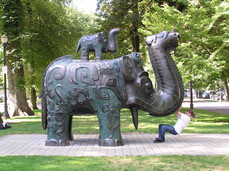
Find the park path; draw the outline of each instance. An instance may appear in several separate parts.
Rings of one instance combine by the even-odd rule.
[[[201,109],[214,112],[226,114],[229,114],[229,102],[212,102],[204,101],[200,99],[201,100],[194,100],[194,109],[197,108],[197,109]],[[182,105],[184,107],[189,107],[190,105],[190,103],[186,98]],[[0,112],[4,112],[4,103],[0,103]],[[37,103],[39,109],[40,107],[41,109],[41,105],[39,102],[38,105]]]
[[[123,138],[125,145],[117,147],[104,147],[98,146],[98,135],[74,135],[74,141],[72,141],[70,146],[62,147],[55,147],[45,146],[46,135],[42,134],[28,134],[8,135],[0,138],[0,156],[23,155],[31,155],[54,156],[92,156],[96,157],[103,156],[139,156],[162,155],[224,155],[229,156],[229,134],[184,134],[175,136],[170,134],[166,135],[166,142],[156,144],[152,142],[157,136],[156,134],[124,133]]]
[[[229,115],[229,102],[215,102],[199,101],[194,101],[194,109],[202,109],[204,110],[218,113],[227,114]],[[184,101],[182,105],[184,107],[190,107],[190,102],[186,101]]]
[[[104,147],[98,146],[98,135],[74,135],[74,141],[72,141],[70,146],[62,147],[49,147],[45,146],[45,142],[47,135],[43,134],[28,134],[8,135],[0,138],[0,156],[15,155],[40,155],[49,156],[53,155],[60,156],[137,156],[160,155],[225,155],[229,156],[229,134],[184,134],[175,136],[170,134],[166,135],[166,142],[158,144],[153,143],[153,141],[157,136],[156,134],[124,133],[123,138],[125,145],[117,147]],[[194,109],[196,108],[220,113],[229,114],[229,102],[218,103],[220,102],[194,102]],[[184,107],[189,107],[190,103],[185,101],[182,105]]]

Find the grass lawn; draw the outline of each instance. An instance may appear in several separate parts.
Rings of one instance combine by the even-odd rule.
[[[189,125],[182,133],[217,133],[228,134],[229,122],[229,115],[222,114],[196,109],[195,112],[197,117],[192,119],[192,121]],[[132,122],[132,118],[131,114],[128,109],[123,109],[121,115],[121,130],[124,134],[124,132],[132,132],[153,133],[157,133],[158,128],[158,124],[163,123],[172,125],[176,122],[176,118],[174,114],[164,117],[155,117],[151,116],[144,112],[139,111],[139,123],[138,130],[135,130],[134,126]],[[5,135],[12,134],[46,134],[47,131],[42,129],[41,122],[41,114],[40,110],[36,111],[36,116],[26,117],[15,117],[11,119],[5,120],[11,122],[21,122],[18,124],[11,124],[12,128],[4,130],[0,130],[0,137]],[[73,134],[84,134],[99,133],[99,127],[98,120],[96,115],[90,115],[92,116],[85,115],[87,116],[74,116],[73,123]],[[185,109],[182,111],[185,112]]]
[[[117,170],[121,171],[128,170],[128,171],[143,170],[193,170],[228,170],[229,166],[229,156],[149,156],[145,157],[141,156],[135,157],[75,157],[49,156],[0,156],[0,171],[5,170],[9,171],[14,170],[34,170],[32,171],[41,170],[97,170]],[[197,118],[193,118],[191,123],[182,133],[217,133],[228,134],[229,122],[229,115],[227,115],[196,109]],[[122,133],[127,132],[157,133],[158,124],[163,123],[173,125],[176,121],[175,115],[171,115],[166,117],[153,117],[143,112],[139,112],[139,129],[136,131],[133,126],[130,112],[126,109],[123,109],[121,115],[121,123]],[[0,130],[0,137],[10,134],[46,134],[46,130],[43,130],[41,126],[41,119],[40,112],[38,109],[36,116],[28,117],[17,117],[7,120],[13,122],[21,122],[17,124],[11,124],[12,129]],[[84,134],[99,133],[98,121],[97,117],[93,115],[94,116],[74,116],[73,123],[73,134]]]
[[[49,170],[62,171],[155,171],[166,171],[170,170],[183,171],[219,171],[228,170],[229,164],[229,156],[165,156],[149,156],[145,157],[141,156],[135,157],[76,157],[50,156],[47,157],[43,156],[11,156],[1,157],[0,155],[0,171],[45,171]]]

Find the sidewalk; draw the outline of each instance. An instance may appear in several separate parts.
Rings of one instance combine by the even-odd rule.
[[[122,134],[125,145],[117,147],[104,147],[98,146],[98,135],[74,135],[74,141],[72,141],[70,146],[62,147],[55,147],[45,146],[45,142],[47,135],[43,134],[28,134],[8,135],[0,138],[0,156],[13,155],[31,155],[54,156],[92,156],[96,157],[103,156],[138,156],[161,155],[224,155],[229,156],[229,134],[185,134],[174,136],[175,135],[166,134],[166,142],[157,144],[153,143],[153,140],[158,136],[155,134],[125,133]]]
[[[228,114],[229,116],[229,102],[215,102],[199,101],[194,101],[193,105],[194,109],[200,109],[212,112],[220,113],[224,114]],[[182,105],[184,107],[190,107],[190,102],[184,101]]]

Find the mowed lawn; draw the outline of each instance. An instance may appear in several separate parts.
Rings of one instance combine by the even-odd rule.
[[[195,109],[195,114],[196,112],[197,117],[192,119],[192,120],[188,127],[183,130],[183,133],[215,133],[228,134],[229,122],[229,115],[222,114],[211,112],[206,111],[198,109]],[[155,133],[157,133],[158,128],[158,124],[162,123],[167,124],[173,125],[176,121],[175,113],[171,115],[164,117],[157,117],[151,116],[147,113],[139,111],[139,123],[138,130],[135,130],[134,126],[132,122],[132,117],[130,111],[127,109],[123,109],[121,113],[121,129],[122,133],[129,132]],[[0,137],[5,135],[12,134],[46,134],[47,130],[42,130],[41,119],[41,111],[36,109],[36,116],[26,117],[14,117],[5,121],[11,122],[16,124],[11,124],[12,128],[0,131]],[[96,115],[85,115],[83,116],[74,116],[73,123],[73,134],[99,134],[99,125],[98,120]],[[181,111],[185,113],[185,108]]]
[[[144,156],[132,157],[77,157],[55,156],[13,156],[1,157],[0,155],[0,170],[3,171],[67,171],[171,171],[169,170],[178,171],[228,171],[229,165],[229,156],[150,156],[142,157]]]
[[[228,170],[229,166],[229,156],[148,156],[146,157],[142,156],[132,157],[128,156],[124,157],[76,157],[54,156],[0,156],[0,171],[21,170],[25,171],[30,170],[109,170],[117,170],[121,171],[128,170],[132,171],[151,170],[218,170]],[[182,133],[210,133],[229,134],[229,115],[227,115],[195,109],[197,117],[192,119],[192,121],[188,127]],[[153,117],[144,112],[139,112],[139,129],[135,131],[132,121],[131,113],[127,109],[123,109],[121,115],[121,127],[122,133],[129,132],[157,133],[158,124],[163,123],[173,125],[176,121],[175,115],[170,115],[166,117]],[[11,134],[46,134],[47,131],[42,129],[41,122],[40,110],[36,110],[36,116],[28,117],[16,117],[6,121],[16,123],[11,125],[12,129],[0,130],[0,137]],[[97,116],[92,115],[90,116],[74,116],[73,123],[73,134],[99,134],[99,126]],[[186,111],[184,107],[183,112]]]

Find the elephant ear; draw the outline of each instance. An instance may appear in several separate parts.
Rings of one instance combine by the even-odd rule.
[[[105,33],[103,32],[101,32],[97,34],[98,38],[98,42],[103,42],[105,39]]]
[[[128,56],[124,56],[122,59],[120,65],[121,63],[121,68],[123,76],[125,80],[130,81],[134,80],[135,76],[134,67],[134,63],[132,59]]]

